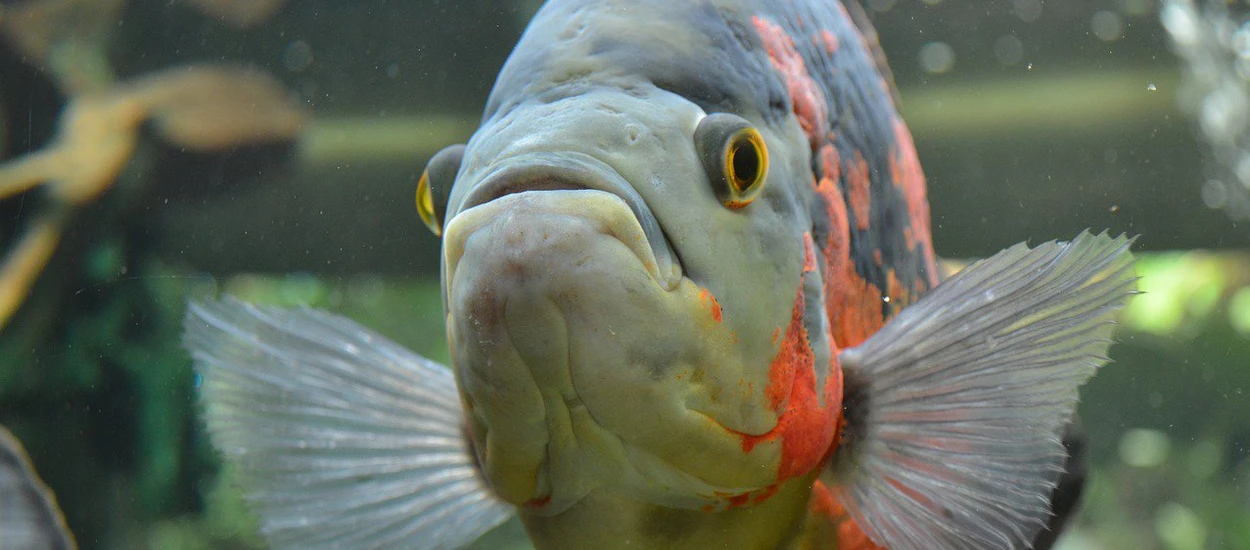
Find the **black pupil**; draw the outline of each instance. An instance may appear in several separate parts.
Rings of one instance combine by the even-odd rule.
[[[759,169],[759,158],[756,150],[752,143],[747,139],[736,140],[736,142],[733,146],[735,149],[732,158],[732,166],[734,178],[738,184],[750,184],[755,180]]]

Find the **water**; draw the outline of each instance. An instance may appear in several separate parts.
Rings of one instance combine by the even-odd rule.
[[[254,521],[205,436],[193,402],[197,381],[178,342],[184,300],[223,292],[267,303],[311,304],[341,312],[439,361],[447,361],[436,281],[438,246],[412,208],[416,177],[430,154],[472,133],[494,76],[538,3],[303,0],[237,18],[199,10],[192,1],[78,2],[76,18],[52,25],[45,43],[12,22],[17,9],[36,9],[41,0],[0,3],[0,159],[55,148],[58,118],[74,98],[133,89],[139,79],[158,92],[173,68],[209,64],[252,67],[257,73],[228,73],[257,84],[246,102],[291,101],[286,117],[232,117],[177,106],[219,104],[223,93],[151,101],[148,122],[100,122],[108,132],[87,141],[102,173],[40,172],[45,189],[15,190],[0,200],[0,242],[11,255],[25,243],[50,255],[27,275],[3,281],[16,310],[0,333],[0,421],[25,443],[36,468],[56,495],[82,548],[261,548]],[[1086,227],[1138,234],[1143,295],[1126,311],[1109,364],[1085,389],[1080,410],[1092,464],[1083,509],[1060,548],[1250,548],[1250,396],[1250,235],[1235,205],[1240,149],[1201,140],[1240,135],[1230,108],[1246,103],[1243,87],[1192,111],[1196,70],[1174,54],[1156,1],[866,1],[887,52],[928,180],[935,248],[946,259],[982,258],[1014,243],[1070,237]],[[508,524],[479,547],[516,544],[520,526]],[[1229,48],[1245,46],[1236,20],[1227,29]],[[1185,34],[1174,6],[1169,30]],[[124,113],[104,107],[92,121]]]

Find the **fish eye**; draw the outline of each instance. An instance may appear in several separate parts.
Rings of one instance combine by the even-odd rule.
[[[450,192],[464,155],[465,145],[460,144],[447,147],[435,154],[429,161],[418,182],[416,193],[416,206],[420,218],[435,236],[441,236]]]
[[[768,153],[762,135],[746,120],[739,116],[727,113],[715,113],[705,117],[699,123],[694,134],[695,143],[701,160],[718,197],[725,206],[732,209],[742,208],[751,203],[761,192],[768,172]]]

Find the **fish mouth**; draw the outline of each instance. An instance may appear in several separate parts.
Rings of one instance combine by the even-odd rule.
[[[455,222],[474,209],[511,194],[540,191],[598,191],[610,194],[623,201],[632,213],[637,227],[621,227],[620,221],[614,224],[613,232],[637,255],[653,278],[667,291],[672,291],[678,286],[683,274],[679,259],[656,217],[636,189],[614,169],[602,161],[584,153],[560,152],[556,153],[531,153],[499,161],[467,194],[449,223],[448,233]],[[639,229],[644,239],[628,238]]]

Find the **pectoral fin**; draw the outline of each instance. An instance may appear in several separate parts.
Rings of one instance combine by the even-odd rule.
[[[462,411],[451,372],[350,321],[317,310],[259,307],[227,300],[192,304],[185,322],[185,342],[202,377],[202,396],[208,428],[214,443],[236,467],[248,499],[258,513],[263,534],[274,548],[308,549],[461,548],[509,517],[514,510],[494,498],[482,484],[462,432]]]
[[[1052,511],[1049,499],[1063,469],[1065,454],[1061,437],[1078,401],[1078,388],[1106,362],[1116,313],[1135,291],[1135,277],[1128,239],[1082,233],[1069,243],[1050,242],[1031,249],[1020,244],[961,271],[904,311],[866,342],[840,354],[848,388],[844,444],[830,473],[855,521],[875,543],[891,548],[962,549],[1028,548]]]

